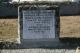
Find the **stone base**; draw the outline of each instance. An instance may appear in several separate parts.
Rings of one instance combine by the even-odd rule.
[[[22,40],[20,47],[23,48],[47,48],[58,47],[59,43],[59,40],[57,39],[48,39],[46,40]]]

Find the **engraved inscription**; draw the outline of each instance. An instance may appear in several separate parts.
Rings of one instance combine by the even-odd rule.
[[[55,38],[55,11],[53,10],[25,10],[21,11],[23,12],[23,38],[26,39],[46,39]]]

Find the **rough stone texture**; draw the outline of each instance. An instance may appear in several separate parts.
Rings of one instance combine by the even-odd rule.
[[[0,53],[75,53],[75,50],[71,49],[17,49],[15,50],[1,50],[1,52]]]

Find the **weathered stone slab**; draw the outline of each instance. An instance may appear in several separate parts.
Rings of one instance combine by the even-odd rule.
[[[35,4],[36,7],[33,6],[29,7],[28,8],[25,4],[25,6],[19,6],[18,9],[18,16],[19,26],[18,24],[19,28],[18,26],[19,31],[18,29],[19,34],[21,37],[21,44],[22,48],[36,47],[40,48],[41,47],[48,47],[51,46],[49,47],[53,46],[54,46],[54,47],[58,45],[59,41],[59,10],[57,6],[52,7],[54,6],[50,7],[44,6],[38,6],[38,8]]]
[[[55,10],[23,10],[23,39],[52,39],[53,38],[54,40],[55,36]]]

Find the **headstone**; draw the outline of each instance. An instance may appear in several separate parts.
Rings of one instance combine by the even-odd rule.
[[[53,38],[54,40],[55,36],[55,11],[53,10],[24,10],[22,11],[23,17],[23,39],[52,39]]]
[[[44,44],[44,45],[48,43],[50,45],[49,43],[52,42],[52,43],[55,42],[59,41],[59,36],[58,31],[59,33],[58,26],[59,22],[57,21],[59,18],[59,16],[58,7],[54,7],[46,9],[46,7],[43,7],[39,9],[40,8],[33,8],[33,6],[30,10],[30,7],[28,10],[24,5],[23,9],[22,7],[19,7],[19,18],[18,16],[19,20],[20,24],[19,22],[20,29],[19,27],[20,31],[21,39],[21,43],[28,45],[26,44],[31,45],[27,43],[32,43],[33,45],[33,42],[35,46],[35,44],[35,43],[38,45],[37,43],[36,42],[37,42],[43,45]],[[41,43],[44,41],[45,43]]]

